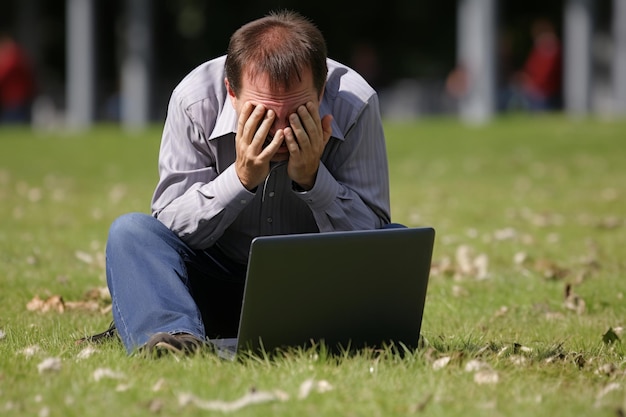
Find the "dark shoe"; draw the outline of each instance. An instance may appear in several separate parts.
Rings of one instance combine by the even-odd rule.
[[[108,329],[100,333],[89,336],[84,337],[79,339],[74,342],[77,344],[81,344],[85,342],[99,343],[114,337],[119,337],[116,328],[115,323],[112,321],[110,324]]]
[[[203,341],[190,334],[184,333],[171,334],[163,332],[152,335],[144,347],[141,349],[149,354],[159,357],[165,354],[172,353],[178,355],[187,355],[192,354],[200,350],[205,344]]]

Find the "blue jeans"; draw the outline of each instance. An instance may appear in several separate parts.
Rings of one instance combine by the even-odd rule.
[[[194,250],[188,246],[169,229],[154,217],[141,213],[130,213],[121,216],[112,223],[106,247],[107,281],[112,298],[112,313],[120,338],[129,354],[146,343],[152,334],[159,332],[177,333],[182,332],[191,334],[201,339],[208,337],[236,337],[245,279],[246,266],[232,262],[215,247],[204,250]]]
[[[158,332],[176,333],[181,332],[191,334],[201,339],[217,337],[236,337],[237,333],[245,280],[246,265],[233,262],[214,246],[205,250],[195,250],[189,247],[169,229],[154,217],[141,213],[128,213],[116,219],[110,228],[106,251],[107,281],[112,298],[112,313],[120,338],[129,354],[145,344],[152,335]],[[391,223],[386,228],[405,227]]]
[[[30,123],[31,119],[31,102],[26,102],[28,103],[19,104],[11,106],[7,106],[2,109],[0,105],[0,124],[26,124]]]

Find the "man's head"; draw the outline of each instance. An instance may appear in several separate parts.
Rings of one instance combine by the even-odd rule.
[[[321,97],[327,74],[327,50],[325,41],[320,31],[312,22],[296,12],[288,11],[271,12],[264,17],[244,25],[231,36],[225,65],[226,77],[233,92],[239,94],[244,76],[254,80],[260,76],[266,76],[273,89],[289,89],[293,83],[301,81],[303,72],[311,70],[314,86]]]
[[[293,117],[299,118],[298,109],[309,103],[314,107],[319,107],[323,94],[328,70],[326,44],[320,31],[309,20],[294,12],[282,11],[273,13],[243,26],[232,35],[227,54],[225,66],[226,76],[225,82],[230,100],[238,115],[242,114],[247,103],[263,109],[272,115],[273,122],[267,133],[266,145],[270,143],[277,132],[293,127]],[[283,142],[272,159],[275,161],[287,159],[289,155],[286,142]]]

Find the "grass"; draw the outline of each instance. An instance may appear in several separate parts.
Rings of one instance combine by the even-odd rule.
[[[244,406],[236,415],[333,415],[401,416],[419,414],[438,416],[496,415],[517,416],[623,416],[626,411],[626,364],[624,343],[626,276],[626,170],[624,149],[625,121],[573,120],[561,117],[516,116],[498,119],[488,126],[468,127],[448,118],[386,124],[391,175],[393,220],[410,226],[431,225],[438,231],[423,326],[425,347],[402,357],[391,350],[331,358],[321,350],[292,350],[277,358],[245,358],[239,362],[224,362],[208,352],[193,358],[152,360],[127,356],[115,340],[97,346],[90,356],[73,339],[105,329],[111,316],[98,310],[29,311],[26,306],[33,298],[60,295],[67,302],[93,302],[106,309],[107,299],[85,295],[91,290],[105,287],[103,251],[110,222],[123,212],[146,211],[157,179],[156,164],[160,133],[159,125],[135,135],[106,125],[84,133],[48,133],[19,129],[0,128],[0,411],[7,416],[185,415],[224,415],[214,401],[254,400],[251,390],[273,396],[272,401]],[[60,370],[37,369],[48,358],[59,358]],[[309,381],[312,391],[301,399],[299,395]]]

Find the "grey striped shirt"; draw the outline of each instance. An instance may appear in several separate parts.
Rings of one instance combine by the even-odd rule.
[[[286,161],[274,164],[265,182],[253,192],[248,191],[239,181],[234,168],[237,115],[228,98],[224,83],[224,56],[203,63],[180,82],[171,95],[161,143],[159,159],[159,181],[152,199],[152,213],[192,248],[202,249],[216,244],[236,262],[246,263],[251,240],[257,236],[266,235],[380,228],[390,221],[389,178],[385,141],[377,94],[354,70],[328,59],[329,73],[319,115],[333,114],[332,136],[325,149],[313,188],[306,192],[295,191],[287,175]]]

